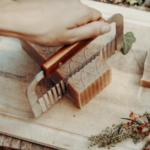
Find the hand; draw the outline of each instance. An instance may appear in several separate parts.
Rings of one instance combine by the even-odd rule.
[[[9,21],[11,22],[10,27],[5,26],[2,31],[0,29],[0,34],[7,36],[11,36],[16,37],[22,39],[31,41],[37,44],[48,46],[58,46],[67,44],[71,44],[78,41],[86,39],[92,38],[110,31],[110,25],[103,21],[96,21],[101,17],[102,17],[100,12],[87,6],[82,4],[79,0],[23,0],[19,1],[13,1],[8,4],[10,5],[5,5],[5,9],[7,12],[5,16],[7,19],[9,15]]]

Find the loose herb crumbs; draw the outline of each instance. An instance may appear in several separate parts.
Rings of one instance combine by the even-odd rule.
[[[89,139],[91,142],[89,148],[94,146],[96,145],[100,148],[108,147],[108,149],[115,146],[118,143],[123,142],[121,141],[128,139],[126,138],[131,138],[135,144],[139,143],[140,141],[147,140],[145,145],[142,150],[150,150],[150,140],[148,140],[148,137],[150,133],[150,114],[146,112],[141,116],[133,113],[132,111],[129,116],[129,118],[122,118],[120,119],[128,120],[128,122],[124,123],[123,122],[117,125],[115,124],[112,125],[112,127],[108,127],[104,130],[98,135],[93,136],[89,137]]]

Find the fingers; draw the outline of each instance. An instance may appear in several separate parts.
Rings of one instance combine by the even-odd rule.
[[[101,12],[98,11],[94,9],[89,7],[82,4],[77,5],[72,11],[71,9],[72,13],[68,14],[68,16],[72,21],[68,23],[67,21],[67,25],[69,25],[69,29],[78,27],[86,24],[90,22],[95,21],[102,17],[102,16]]]
[[[88,7],[90,9],[89,12],[90,10],[90,15],[87,16],[87,22],[97,21],[99,18],[102,18],[102,16],[101,12],[100,12],[95,9]]]
[[[72,29],[71,28],[69,32],[68,30],[69,35],[70,35],[68,39],[69,39],[69,44],[74,43],[74,42],[83,40],[97,37],[98,36],[106,33],[110,31],[111,29],[110,25],[106,22],[102,21],[95,21],[90,23],[89,23],[85,25]]]

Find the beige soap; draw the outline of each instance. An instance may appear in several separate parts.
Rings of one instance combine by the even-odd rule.
[[[112,41],[112,40],[115,41],[114,37],[115,38],[113,33],[106,34],[105,35],[101,36],[98,37],[87,46],[84,48],[70,59],[53,73],[51,77],[55,82],[59,82],[61,80],[65,78],[72,72],[76,69],[93,55],[99,50],[103,48],[106,44]],[[46,60],[50,57],[60,49],[60,47],[43,47],[33,44],[32,44],[38,53]]]
[[[112,28],[114,29],[110,32],[104,35],[98,37],[87,46],[84,48],[78,53],[69,60],[59,68],[52,74],[52,78],[55,82],[59,82],[60,80],[65,78],[66,77],[72,72],[76,69],[83,63],[87,60],[99,50],[103,48],[108,43],[112,41],[115,41],[115,29],[112,23]]]
[[[148,51],[148,53],[144,66],[144,71],[143,76],[141,80],[141,86],[145,87],[149,87],[150,89],[150,51]]]
[[[92,43],[90,44],[86,47],[84,48],[74,56],[70,59],[64,64],[53,73],[51,77],[52,77],[52,78],[55,82],[59,82],[60,80],[65,78],[72,72],[76,69],[87,60],[93,55],[100,49],[103,47],[103,44],[100,44],[98,45],[94,43],[92,45]]]
[[[111,30],[110,32],[103,35],[99,36],[87,46],[80,52],[78,54],[77,53],[73,59],[70,59],[71,62],[70,67],[71,71],[72,70],[74,69],[72,68],[71,67],[75,67],[75,65],[74,63],[72,66],[72,62],[76,63],[76,64],[79,63],[83,63],[85,59],[89,58],[89,57],[102,48],[108,43],[112,41],[113,40],[114,40],[116,34],[116,30],[114,22],[112,25],[111,23]],[[37,53],[41,58],[42,56],[42,60],[45,61],[56,53],[62,46],[56,47],[46,47],[40,46],[36,44],[34,44],[30,42],[29,43],[34,49],[33,53]],[[34,56],[35,55],[30,54],[32,50],[27,52],[29,53],[28,54],[40,65],[41,65],[39,59]],[[56,72],[59,72],[61,74],[60,72],[63,71],[60,69]],[[67,64],[67,67],[69,62],[69,61],[65,63]],[[84,58],[82,61],[83,56]],[[64,65],[63,68],[65,67]]]
[[[96,58],[77,73],[70,78],[68,82],[68,92],[72,100],[76,103],[79,108],[81,108],[86,104],[95,96],[108,85],[111,81],[112,74],[111,72],[111,68],[99,57],[101,56],[97,56]]]

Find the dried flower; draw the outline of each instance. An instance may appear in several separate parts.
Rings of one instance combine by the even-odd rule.
[[[136,114],[131,111],[130,115],[129,113],[129,118],[121,118],[129,121],[127,123],[123,123],[123,122],[117,125],[115,124],[113,124],[111,128],[109,127],[102,131],[102,133],[96,136],[92,136],[88,139],[92,142],[91,143],[89,147],[94,147],[92,146],[98,145],[99,148],[106,147],[108,147],[108,149],[115,146],[118,143],[122,142],[122,141],[127,139],[128,138],[132,138],[134,143],[136,144],[141,141],[146,139],[147,141],[145,145],[142,150],[150,150],[150,141],[149,139],[148,141],[147,138],[150,134],[150,113],[149,115],[146,111],[142,116]],[[147,121],[143,120],[145,121],[140,120],[143,118],[147,118]]]

